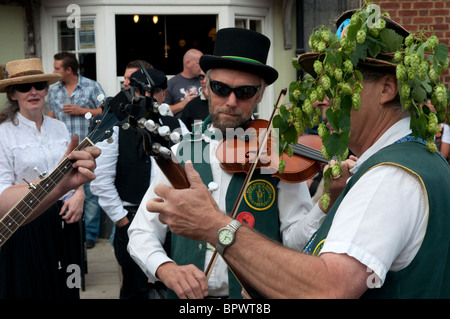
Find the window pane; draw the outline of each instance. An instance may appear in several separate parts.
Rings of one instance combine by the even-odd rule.
[[[93,80],[96,80],[96,54],[94,53],[80,53],[79,56],[80,74],[84,76]]]
[[[69,28],[67,25],[66,20],[61,20],[63,21],[58,21],[58,45],[59,51],[71,51],[75,50],[75,28]]]
[[[137,23],[134,22],[133,15],[116,15],[116,41],[117,63],[117,76],[123,76],[126,65],[131,61],[138,59],[142,59],[147,61],[152,64],[155,68],[163,71],[168,75],[175,75],[183,70],[183,66],[182,62],[184,54],[188,49],[195,48],[201,51],[205,54],[212,54],[214,45],[215,33],[213,30],[216,26],[217,17],[214,15],[159,15],[157,23],[154,23],[152,14],[147,15],[140,15]]]
[[[81,20],[81,26],[79,32],[79,48],[80,50],[89,49],[95,49],[95,20],[91,19],[85,19]]]

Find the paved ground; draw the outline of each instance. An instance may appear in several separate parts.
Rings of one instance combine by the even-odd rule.
[[[119,299],[120,284],[121,280],[120,275],[120,269],[115,257],[113,248],[109,241],[109,239],[99,238],[96,244],[93,248],[87,250],[88,272],[85,276],[85,290],[80,292],[81,299]]]

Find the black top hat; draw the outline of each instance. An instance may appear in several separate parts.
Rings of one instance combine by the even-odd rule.
[[[156,69],[152,68],[145,68],[146,73],[141,69],[133,73],[130,77],[130,86],[137,87],[141,87],[146,91],[150,92],[151,88],[155,88],[166,89],[167,87],[167,78],[165,73]],[[150,78],[150,81],[147,77],[147,73]]]
[[[205,73],[210,69],[215,68],[220,68],[235,69],[259,75],[265,80],[268,85],[273,83],[278,77],[278,72],[273,68],[266,64],[268,54],[270,46],[270,40],[265,36],[255,31],[239,28],[227,28],[221,29],[217,32],[213,55],[203,55],[200,59],[200,66]]]

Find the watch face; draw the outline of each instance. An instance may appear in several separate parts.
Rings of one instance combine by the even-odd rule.
[[[228,229],[223,229],[219,232],[218,237],[218,238],[221,244],[227,246],[225,245],[229,245],[233,242],[233,238],[234,238],[232,230]]]

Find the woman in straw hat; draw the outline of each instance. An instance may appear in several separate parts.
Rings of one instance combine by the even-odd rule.
[[[6,66],[7,78],[0,81],[0,92],[6,92],[8,100],[5,108],[0,114],[0,194],[11,186],[34,180],[39,176],[34,172],[35,168],[42,172],[52,172],[66,152],[70,141],[69,133],[64,123],[43,115],[48,87],[60,79],[60,74],[44,74],[40,58],[10,61]],[[58,201],[35,220],[19,228],[3,246],[0,252],[0,298],[79,298],[79,289],[69,289],[66,284],[67,276],[67,266],[71,264],[80,264],[80,238],[78,221],[82,218],[84,198],[84,187],[79,187],[74,191],[67,193],[63,201]]]

